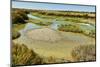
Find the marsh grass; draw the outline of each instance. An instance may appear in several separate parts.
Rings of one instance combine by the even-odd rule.
[[[64,24],[60,25],[58,29],[61,31],[69,32],[80,33],[85,35],[91,37],[95,38],[95,30],[85,30],[80,27],[80,25],[76,24],[77,25],[73,24],[69,24],[69,25],[66,24],[62,25]]]
[[[20,37],[21,35],[19,31],[20,30],[24,28],[25,24],[12,24],[12,28],[13,26],[12,31],[12,39],[15,39]]]
[[[95,61],[96,60],[96,56],[95,45],[82,45],[77,47],[76,47],[73,49],[71,54],[73,59],[75,60],[73,61]]]
[[[28,48],[28,47],[23,44],[17,44],[13,43],[12,48],[12,65],[22,65],[35,64],[42,64],[42,58],[39,57],[33,50]]]
[[[35,20],[31,19],[28,21],[28,22],[36,24],[42,26],[47,26],[51,24],[53,22],[51,22],[48,20],[49,21],[45,20],[37,20],[33,19]]]

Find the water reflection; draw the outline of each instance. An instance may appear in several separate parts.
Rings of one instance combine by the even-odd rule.
[[[30,18],[40,20],[38,19],[42,19],[38,17],[30,14],[26,15]]]
[[[95,30],[95,26],[90,24],[82,23],[67,22],[54,20],[50,23],[52,23],[50,26],[51,29],[57,30],[58,29],[60,25],[70,25],[68,24],[73,25],[75,24],[76,26],[78,24],[80,27],[80,29],[85,30]],[[38,25],[34,24],[30,23],[32,24],[27,24],[25,29],[28,29],[33,28],[33,29],[38,27]],[[36,16],[30,14],[26,15],[30,18],[40,20],[44,20]],[[45,23],[45,20],[44,21]],[[27,26],[28,26],[28,27],[27,28]]]
[[[21,34],[25,33],[29,30],[31,30],[41,28],[41,26],[31,23],[27,23],[25,27],[26,28],[24,28],[18,32],[22,33]]]

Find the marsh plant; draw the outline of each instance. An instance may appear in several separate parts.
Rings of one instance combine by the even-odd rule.
[[[80,33],[85,35],[91,37],[95,38],[95,30],[84,30],[84,29],[80,27],[81,26],[76,24],[75,26],[75,24],[71,25],[72,24],[66,25],[68,24],[62,25],[64,24],[60,25],[58,29],[61,31],[69,32]]]
[[[12,50],[12,65],[23,65],[36,64],[42,64],[42,58],[39,57],[33,50],[28,48],[28,47],[23,44],[17,44],[13,43]]]
[[[96,56],[95,45],[82,45],[77,47],[76,47],[73,49],[71,54],[73,59],[75,60],[73,61],[95,61],[96,60]]]
[[[25,19],[26,20],[28,20],[27,13],[28,15],[28,12],[24,10],[13,10],[12,13],[12,22],[13,24],[20,23],[26,23]]]
[[[21,34],[17,31],[13,29],[12,32],[12,39],[15,39],[21,36]]]

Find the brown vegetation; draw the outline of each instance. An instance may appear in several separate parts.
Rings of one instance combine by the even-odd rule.
[[[73,59],[75,60],[73,61],[95,61],[96,60],[96,56],[95,45],[82,45],[80,46],[79,46],[73,49],[71,54]]]
[[[32,50],[28,48],[26,48],[28,47],[23,44],[22,45],[13,43],[12,48],[12,65],[22,65],[35,64],[42,64],[42,58],[41,58]]]
[[[13,24],[18,23],[26,23],[25,19],[26,20],[28,20],[27,13],[29,13],[24,11],[24,10],[16,10],[12,11],[12,23],[15,23]]]

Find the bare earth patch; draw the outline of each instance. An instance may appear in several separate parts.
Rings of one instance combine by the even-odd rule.
[[[43,29],[38,29],[32,30],[27,32],[27,36],[33,40],[44,41],[53,42],[61,40],[62,38],[60,34],[58,32],[48,28],[41,28]]]

